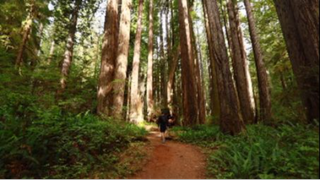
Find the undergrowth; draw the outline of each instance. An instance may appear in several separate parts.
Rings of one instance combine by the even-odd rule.
[[[299,178],[306,179],[319,177],[319,134],[318,127],[308,126],[296,124],[286,125],[281,125],[275,128],[260,124],[258,125],[251,125],[247,127],[247,132],[234,137],[222,134],[217,126],[198,126],[194,128],[175,128],[174,130],[181,141],[196,144],[201,146],[208,150],[209,154],[208,163],[208,176],[221,179],[251,179],[260,178],[264,179],[275,178]]]
[[[116,165],[120,160],[119,154],[131,146],[131,144],[142,140],[146,133],[145,130],[134,125],[109,119],[103,120],[88,112],[78,114],[68,113],[57,106],[44,107],[39,105],[37,98],[33,96],[28,96],[17,93],[11,93],[6,96],[0,96],[0,155],[1,159],[0,164],[0,178],[84,178],[93,177],[97,178],[95,172],[99,171],[104,172],[102,177],[112,177],[123,176],[125,172],[120,172],[122,166]]]

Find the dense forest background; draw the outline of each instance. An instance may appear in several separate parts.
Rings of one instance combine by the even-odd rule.
[[[174,130],[181,141],[196,144],[209,150],[208,167],[208,177],[223,178],[319,178],[319,0],[301,1],[297,0],[190,0],[40,0],[0,0],[0,178],[85,178],[89,177],[112,178],[123,178],[130,174],[126,163],[122,162],[119,153],[143,146],[147,132],[144,127],[155,122],[162,109],[169,109],[174,117],[176,126]],[[136,149],[132,158],[143,158]]]

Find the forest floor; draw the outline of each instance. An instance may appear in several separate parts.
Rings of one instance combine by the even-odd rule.
[[[141,171],[137,172],[137,174],[130,178],[135,179],[206,179],[206,159],[205,155],[201,151],[201,149],[195,146],[189,144],[185,144],[171,140],[167,140],[166,143],[162,143],[160,139],[160,133],[155,129],[150,130],[150,135],[147,137],[150,145],[146,146],[146,151],[148,155],[148,161],[144,166]]]

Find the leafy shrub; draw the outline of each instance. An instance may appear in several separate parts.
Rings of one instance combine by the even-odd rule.
[[[201,126],[195,129],[176,129],[181,140],[194,143],[202,146],[211,149],[208,161],[208,166],[209,175],[216,178],[240,178],[244,179],[251,178],[315,178],[319,177],[319,133],[312,127],[307,127],[299,125],[282,125],[276,128],[262,125],[251,125],[247,127],[247,132],[236,137],[225,135],[218,131],[216,127],[211,127]]]
[[[17,95],[8,98],[13,101],[7,101],[5,105],[0,105],[0,178],[83,178],[90,177],[95,170],[102,168],[106,171],[116,171],[114,165],[118,160],[117,153],[128,147],[131,142],[141,139],[146,134],[145,130],[131,124],[117,122],[111,119],[103,121],[89,112],[76,115],[64,113],[59,107],[52,106],[48,110],[35,105],[33,97]]]
[[[210,143],[215,140],[216,136],[220,131],[218,126],[212,126],[212,127],[204,125],[198,125],[196,126],[191,128],[185,127],[174,127],[173,130],[174,131],[178,133],[179,137],[180,140],[184,142],[191,143],[205,144]]]
[[[4,61],[0,61],[0,178],[82,178],[95,177],[94,171],[109,172],[104,174],[108,178],[110,173],[114,178],[119,172],[119,167],[115,166],[119,160],[119,152],[123,152],[131,143],[142,139],[146,132],[142,129],[134,125],[122,122],[118,122],[112,119],[102,120],[92,114],[95,110],[96,88],[92,77],[85,81],[76,74],[70,78],[69,86],[62,98],[57,101],[55,97],[55,92],[58,86],[60,76],[58,71],[52,71],[46,67],[39,66],[33,71],[26,67],[22,67],[19,72],[12,66],[13,58],[3,51],[0,47],[0,56]]]

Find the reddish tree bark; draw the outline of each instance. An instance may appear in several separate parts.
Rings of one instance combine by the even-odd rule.
[[[124,93],[127,80],[127,72],[128,60],[129,48],[130,36],[131,14],[131,10],[132,0],[122,0],[122,7],[120,20],[119,39],[119,45],[117,55],[116,64],[115,77],[115,81],[113,89],[113,110],[112,115],[117,118],[123,118]]]
[[[209,57],[209,68],[210,84],[210,88],[211,108],[211,115],[215,117],[219,117],[220,115],[220,106],[218,89],[217,82],[217,77],[215,68],[215,64],[213,52],[214,52],[212,39],[213,40],[210,30],[206,1],[204,0],[202,0],[203,4],[204,15],[206,31],[208,45]]]
[[[240,25],[239,14],[237,9],[237,5],[233,3],[233,0],[228,0],[228,10],[230,26],[231,44],[233,64],[234,74],[238,96],[240,101],[240,105],[243,116],[245,123],[249,124],[254,122],[255,118],[255,107],[253,94],[253,90],[250,72],[249,71],[249,65],[247,60],[247,56],[245,50],[242,33]]]
[[[267,70],[264,62],[264,58],[261,49],[259,37],[258,32],[257,34],[256,24],[252,10],[252,6],[251,5],[250,0],[244,0],[245,6],[246,8],[249,25],[250,36],[251,38],[252,44],[255,60],[259,86],[260,111],[260,118],[258,118],[262,121],[267,121],[271,120],[272,116],[271,105],[271,98],[269,80]]]
[[[198,53],[196,38],[194,30],[193,23],[191,16],[189,16],[190,28],[191,34],[192,48],[194,55],[194,66],[195,76],[197,88],[197,94],[199,110],[199,122],[197,123],[204,124],[206,121],[206,104],[203,86],[202,83],[202,78],[200,70],[200,63],[201,59],[197,56],[199,52]],[[193,7],[193,5],[189,5],[188,11],[189,9],[189,14],[191,14]]]
[[[173,97],[174,93],[173,91],[174,79],[178,64],[181,50],[180,45],[179,43],[179,46],[178,46],[171,62],[169,70],[169,74],[168,78],[167,87],[168,101],[169,107],[172,107],[173,105]]]
[[[118,10],[118,0],[108,0],[107,11],[105,19],[105,27],[104,38],[102,47],[101,68],[99,78],[98,94],[97,95],[98,101],[97,110],[98,114],[107,116],[110,115],[111,109],[112,93],[114,77],[114,74],[116,66],[116,62],[118,47],[118,36],[119,26],[118,19],[119,15]]]
[[[199,108],[197,96],[197,88],[195,76],[194,65],[194,54],[192,44],[192,33],[190,28],[189,13],[188,7],[187,0],[179,0],[179,12],[180,34],[180,41],[181,47],[182,69],[182,73],[183,95],[183,100],[184,122],[185,125],[196,125],[199,121]]]
[[[69,75],[69,73],[73,59],[73,55],[75,39],[75,35],[77,31],[77,27],[79,12],[82,4],[82,0],[76,0],[75,5],[75,6],[72,12],[72,16],[69,28],[69,32],[67,41],[66,45],[66,49],[64,55],[64,57],[61,70],[60,89],[57,91],[58,96],[62,94],[66,88],[67,84],[67,78]]]
[[[206,2],[208,14],[209,23],[212,41],[213,42],[212,47],[216,68],[218,89],[219,93],[219,97],[221,110],[220,115],[220,126],[222,131],[234,135],[241,133],[245,128],[245,126],[242,118],[238,100],[232,76],[230,69],[229,59],[227,54],[227,50],[223,33],[223,31],[220,19],[219,10],[217,0],[205,0]]]
[[[154,36],[153,29],[153,9],[154,3],[153,5],[153,0],[150,0],[149,3],[149,33],[148,52],[148,61],[147,80],[147,101],[148,115],[148,119],[151,120],[154,113],[153,110],[154,112],[153,106],[154,108],[153,89],[153,41]]]
[[[142,122],[143,120],[143,114],[139,114],[139,106],[141,102],[141,97],[139,91],[139,72],[140,64],[141,48],[142,28],[142,24],[143,4],[144,0],[139,0],[138,19],[137,26],[137,30],[136,34],[134,51],[133,66],[132,77],[131,92],[131,96],[130,117],[130,121],[137,124]]]
[[[319,121],[319,0],[274,0],[286,43],[293,69],[295,75],[300,89],[303,104],[307,112],[307,117],[310,124],[315,120]]]

